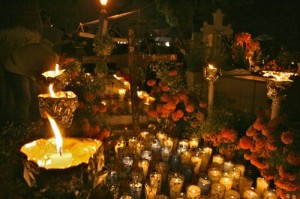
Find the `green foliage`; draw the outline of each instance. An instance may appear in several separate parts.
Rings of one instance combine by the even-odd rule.
[[[94,52],[95,52],[97,56],[103,56],[110,55],[113,49],[116,48],[116,45],[112,37],[108,35],[103,35],[105,36],[100,35],[96,35],[96,37],[94,39],[93,44],[94,48]]]

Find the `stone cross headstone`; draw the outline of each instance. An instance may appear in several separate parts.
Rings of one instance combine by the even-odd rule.
[[[233,33],[233,31],[230,24],[226,25],[227,26],[223,25],[223,17],[224,15],[220,9],[219,9],[211,15],[213,15],[213,24],[209,24],[205,21],[202,28],[200,29],[203,34],[204,41],[207,47],[206,58],[206,60],[211,59],[218,61],[222,55],[222,36],[230,37]]]

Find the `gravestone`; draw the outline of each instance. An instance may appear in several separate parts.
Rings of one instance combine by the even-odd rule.
[[[233,31],[230,24],[226,25],[223,25],[223,19],[224,15],[220,9],[219,9],[211,15],[213,15],[213,24],[209,24],[205,21],[202,28],[200,29],[203,34],[203,38],[207,48],[205,61],[206,60],[212,60],[217,63],[221,64],[224,60],[222,54],[224,49],[222,45],[222,40],[223,36],[225,36],[229,38],[233,33]]]

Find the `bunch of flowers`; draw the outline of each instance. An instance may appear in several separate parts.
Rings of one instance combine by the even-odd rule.
[[[235,66],[239,68],[243,68],[247,69],[252,66],[255,66],[258,62],[260,58],[261,54],[260,48],[260,44],[257,40],[252,39],[251,34],[242,32],[235,35],[235,38],[233,43],[231,47],[232,55],[232,59]]]
[[[299,127],[289,124],[283,118],[279,118],[269,121],[264,116],[259,116],[246,132],[246,135],[239,140],[239,147],[244,150],[244,158],[250,161],[250,163],[259,169],[262,176],[269,180],[273,180],[276,187],[277,193],[281,198],[291,198],[292,194],[299,197],[300,191],[299,167],[300,165],[300,150],[299,146],[300,142],[300,134]]]
[[[150,88],[150,95],[156,99],[154,103],[152,103],[148,110],[148,115],[152,117],[158,121],[157,127],[161,130],[169,134],[177,134],[177,136],[184,136],[188,134],[193,134],[197,130],[199,126],[204,120],[205,116],[206,106],[204,103],[200,103],[199,99],[186,89],[183,79],[179,70],[181,66],[177,63],[173,62],[155,62],[150,65],[150,69],[154,71],[156,75],[156,79],[151,79],[147,81],[147,84]],[[184,133],[185,135],[181,134]]]

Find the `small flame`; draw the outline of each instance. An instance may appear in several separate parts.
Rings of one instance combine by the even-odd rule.
[[[56,97],[56,95],[54,91],[53,92],[53,88],[54,84],[52,82],[49,86],[49,92],[51,97],[54,98]]]
[[[55,70],[55,74],[56,72],[58,75],[59,71],[59,64],[56,64]]]
[[[54,119],[46,112],[45,113],[50,123],[54,133],[55,137],[56,146],[57,152],[61,155],[62,155],[62,151],[63,141],[61,134],[57,125]]]
[[[214,69],[215,67],[213,65],[209,64],[208,66],[210,69]]]
[[[109,0],[100,0],[100,2],[102,6],[106,6],[106,5],[108,1]]]

